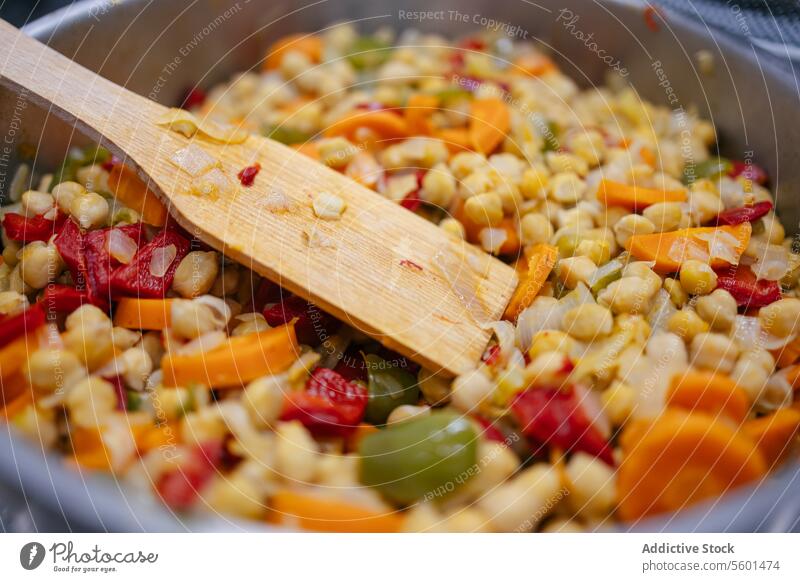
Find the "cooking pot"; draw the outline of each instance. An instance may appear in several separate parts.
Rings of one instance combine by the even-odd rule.
[[[709,29],[704,22],[664,10],[656,12],[637,1],[573,1],[568,4],[547,0],[464,0],[446,3],[438,0],[299,0],[194,0],[186,2],[143,0],[90,0],[78,2],[25,26],[30,34],[83,65],[132,90],[166,104],[179,104],[189,87],[207,87],[228,79],[231,74],[257,66],[271,41],[292,32],[321,30],[335,21],[351,20],[366,32],[386,26],[398,29],[414,28],[458,38],[483,27],[495,28],[513,39],[537,39],[547,46],[564,71],[582,85],[601,84],[614,68],[646,98],[677,110],[695,108],[717,126],[722,154],[739,159],[750,157],[768,170],[782,221],[789,231],[796,230],[800,214],[800,201],[796,194],[800,181],[800,136],[798,88],[792,63],[758,53],[746,39]],[[266,530],[265,525],[212,514],[176,515],[149,494],[137,491],[111,476],[77,471],[66,466],[58,454],[45,452],[4,424],[0,434],[0,481],[22,504],[24,517],[15,527],[7,506],[0,521],[7,528],[130,531],[173,531]],[[800,527],[800,462],[790,463],[757,485],[736,490],[725,497],[638,524],[635,531],[787,531]],[[20,99],[3,99],[0,128],[11,144],[33,143],[37,148],[36,166],[44,171],[59,164],[69,146],[89,143],[68,125]],[[9,147],[0,158],[0,192],[7,187],[17,148]],[[626,525],[607,526],[621,531]]]

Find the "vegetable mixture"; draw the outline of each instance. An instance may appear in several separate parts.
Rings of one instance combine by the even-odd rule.
[[[132,487],[151,489],[173,511],[213,511],[284,526],[325,531],[572,531],[598,528],[673,511],[760,479],[797,452],[800,372],[800,253],[775,215],[766,173],[751,160],[731,161],[714,155],[715,129],[693,113],[651,105],[616,78],[605,87],[582,90],[534,45],[484,33],[453,44],[411,31],[360,36],[350,25],[339,25],[318,34],[295,34],[270,46],[262,66],[210,91],[193,90],[183,104],[198,119],[225,123],[284,142],[515,266],[521,281],[481,360],[470,373],[448,380],[383,347],[310,304],[205,246],[170,220],[165,208],[131,170],[100,147],[72,151],[57,172],[39,177],[21,164],[3,207],[0,276],[0,365],[3,418],[20,431],[61,454],[75,470],[110,471]],[[348,210],[339,198],[320,191],[310,196],[319,219],[335,220]],[[265,190],[269,179],[258,165],[242,168],[237,187]]]

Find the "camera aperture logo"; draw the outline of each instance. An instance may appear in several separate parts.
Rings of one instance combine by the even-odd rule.
[[[44,559],[46,552],[43,545],[37,542],[29,542],[23,546],[20,552],[20,562],[23,568],[27,570],[33,570],[40,566]]]
[[[118,571],[118,565],[154,564],[159,558],[159,553],[146,553],[141,550],[129,551],[106,551],[96,544],[88,550],[76,550],[72,541],[64,543],[60,542],[54,543],[47,551],[42,544],[37,542],[30,542],[24,545],[20,551],[20,563],[25,570],[33,570],[38,568],[49,554],[52,559],[53,571],[69,573],[109,573]]]

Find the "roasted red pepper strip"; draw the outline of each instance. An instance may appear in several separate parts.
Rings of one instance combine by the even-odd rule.
[[[163,500],[170,508],[181,510],[190,508],[197,499],[199,493],[210,480],[223,462],[225,453],[222,442],[215,441],[199,446],[191,452],[187,461],[177,468],[162,475],[155,487]]]
[[[749,206],[728,209],[720,213],[717,218],[717,224],[722,225],[737,225],[746,222],[752,222],[764,216],[772,210],[773,206],[771,202],[767,201],[762,201]]]
[[[342,436],[351,432],[363,419],[368,399],[366,387],[359,383],[349,381],[333,370],[325,368],[319,368],[310,376],[305,392],[293,393],[288,396],[284,410],[281,416],[281,420],[298,420],[316,436]]]
[[[86,267],[84,256],[84,249],[83,236],[79,227],[73,220],[66,220],[54,241],[55,246],[71,273],[74,285],[79,289],[85,289],[87,280]]]
[[[41,215],[29,218],[17,213],[6,213],[3,219],[2,223],[6,236],[10,239],[15,241],[27,243],[35,241],[48,241],[52,236],[58,232],[66,217],[65,215],[58,213],[55,220],[46,219]]]
[[[264,309],[263,314],[268,324],[274,328],[296,319],[295,328],[298,340],[302,343],[312,346],[316,346],[323,342],[340,326],[337,320],[314,305],[297,296],[291,296],[286,298],[281,302]]]
[[[718,273],[717,288],[724,289],[732,295],[740,307],[759,308],[780,300],[782,296],[780,286],[777,281],[757,280],[749,267],[740,264],[732,274],[728,271]]]
[[[86,303],[93,303],[90,293],[88,291],[65,285],[51,284],[46,287],[41,302],[48,311],[59,313],[69,313],[77,309],[82,305]]]
[[[93,297],[101,298],[105,302],[109,302],[111,293],[110,286],[111,273],[122,265],[119,261],[110,255],[108,244],[111,230],[119,230],[135,241],[138,248],[144,240],[144,226],[141,222],[136,224],[90,231],[83,235],[83,245],[88,277],[89,287]]]
[[[572,393],[553,388],[535,388],[524,391],[517,396],[512,404],[512,410],[520,426],[520,430],[539,444],[558,448],[565,452],[573,451],[581,451],[596,457],[610,465],[614,465],[612,450],[608,443],[590,421]]]
[[[20,313],[0,319],[0,349],[13,341],[37,329],[45,323],[46,319],[46,313],[41,303],[37,303]]]
[[[140,248],[130,263],[119,267],[111,275],[111,285],[112,293],[123,296],[129,296],[149,298],[164,298],[171,285],[176,269],[185,255],[189,252],[191,242],[174,230],[164,229],[149,242]],[[173,244],[177,253],[167,268],[163,276],[157,277],[151,273],[151,261],[156,250],[166,248]]]
[[[761,185],[766,184],[768,180],[768,176],[765,170],[758,165],[741,161],[734,161],[728,176],[735,177],[741,176],[754,182]]]

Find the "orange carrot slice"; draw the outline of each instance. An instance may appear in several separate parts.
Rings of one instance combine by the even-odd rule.
[[[754,441],[764,456],[768,465],[773,467],[781,462],[790,452],[793,442],[800,432],[800,411],[793,408],[784,408],[776,411],[770,415],[746,421],[742,427],[743,431]]]
[[[784,368],[796,363],[799,358],[800,360],[800,338],[796,338],[783,347],[777,350],[772,350],[771,352],[776,359],[776,364],[778,368]]]
[[[170,326],[172,299],[153,299],[121,298],[117,304],[114,316],[114,325],[128,329],[161,330]]]
[[[305,143],[291,145],[291,147],[297,151],[315,160],[320,160],[320,155],[317,144],[314,142],[303,142]]]
[[[504,319],[515,321],[521,312],[531,304],[541,289],[550,274],[558,256],[558,250],[555,246],[544,244],[538,244],[531,249],[529,256],[527,269],[520,281],[504,313]]]
[[[679,411],[668,411],[655,421],[627,452],[619,468],[617,486],[619,515],[624,520],[634,520],[661,512],[678,510],[701,500],[720,496],[732,488],[761,478],[767,472],[767,465],[761,452],[749,438],[711,416],[698,412],[686,414]]]
[[[4,417],[9,420],[29,404],[33,402],[32,390],[25,375],[20,371],[10,376],[0,379],[0,408]]]
[[[157,197],[137,175],[132,169],[122,164],[118,163],[113,165],[108,180],[109,186],[118,200],[141,215],[143,222],[155,226],[163,226],[166,222],[168,215],[167,209]]]
[[[737,386],[735,382],[726,375],[703,371],[689,370],[684,373],[673,376],[671,386],[666,398],[667,406],[693,411],[704,412],[715,417],[719,415],[724,415],[737,423],[744,421],[750,408],[746,392]]]
[[[598,189],[598,198],[605,206],[621,206],[633,211],[641,210],[651,205],[661,202],[683,202],[687,200],[687,194],[685,190],[665,190],[628,185],[604,179],[600,183]]]
[[[468,151],[472,149],[469,132],[466,128],[442,128],[437,130],[433,133],[434,137],[442,140],[452,155],[464,151]]]
[[[506,136],[510,128],[510,115],[507,105],[503,100],[495,98],[473,100],[470,108],[469,137],[471,146],[475,151],[485,154],[493,152],[501,143]]]
[[[298,33],[283,37],[271,45],[268,52],[262,67],[266,70],[275,69],[279,67],[286,53],[292,51],[296,51],[302,53],[313,63],[319,63],[322,58],[323,46],[322,39],[317,36],[304,33]]]
[[[357,134],[358,128],[365,128],[370,130],[380,138],[386,140],[396,139],[408,137],[410,133],[406,119],[402,116],[388,110],[378,110],[374,111],[356,111],[335,122],[325,130],[325,137],[344,136],[353,141],[359,141]]]
[[[704,239],[710,238],[721,244],[727,245],[730,239],[730,249],[737,258],[742,254],[749,242],[752,229],[749,221],[741,224],[733,226],[691,228],[669,232],[644,235],[635,235],[630,238],[626,246],[632,255],[641,260],[654,261],[654,269],[660,273],[678,272],[683,261],[690,259],[705,260],[712,268],[722,268],[730,264],[720,257],[709,258],[709,241]]]
[[[293,325],[287,324],[261,333],[229,338],[225,343],[209,351],[197,354],[181,355],[171,352],[164,355],[162,359],[163,382],[165,386],[181,386],[202,385],[214,388],[227,388],[240,387],[244,384],[264,375],[281,373],[300,355]]]
[[[436,110],[439,104],[438,96],[415,93],[410,96],[404,110],[404,114],[410,133],[414,135],[430,135],[433,129],[430,117]]]
[[[519,251],[521,244],[517,224],[514,218],[510,217],[505,217],[496,227],[504,230],[506,234],[506,238],[499,250],[499,254],[504,255],[511,255],[515,254]]]
[[[40,329],[26,335],[17,339],[0,349],[0,379],[9,378],[18,372],[27,361],[29,356],[38,348],[43,331]]]
[[[396,532],[400,530],[403,521],[401,516],[396,513],[383,513],[346,502],[318,497],[313,495],[284,490],[276,493],[271,499],[271,507],[283,523],[296,523],[304,529],[327,532],[377,533]]]

